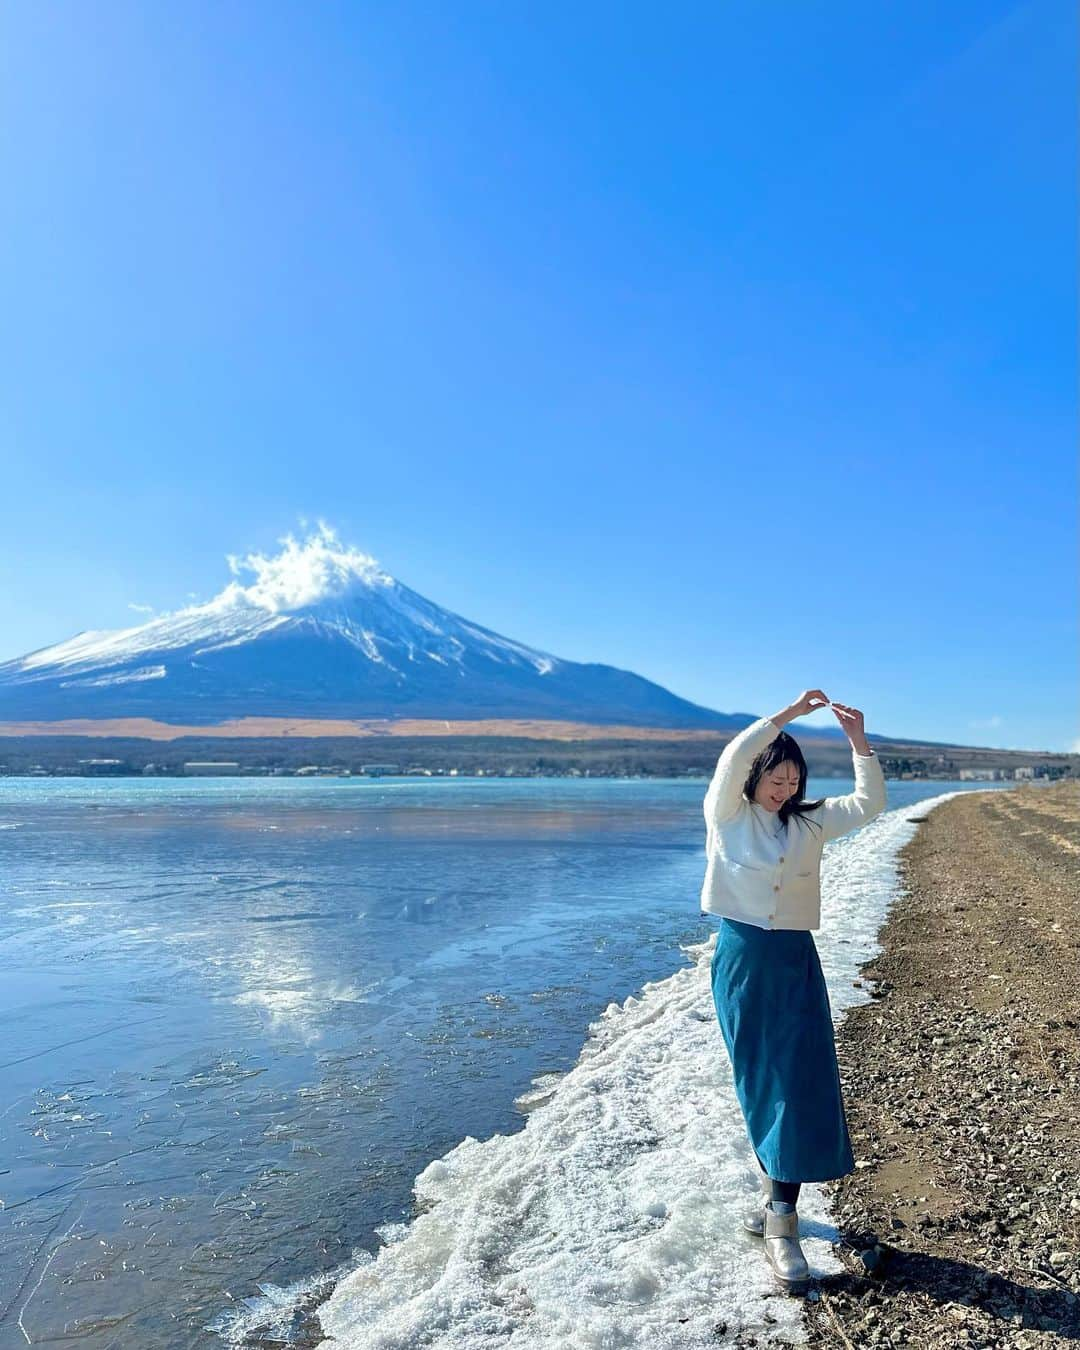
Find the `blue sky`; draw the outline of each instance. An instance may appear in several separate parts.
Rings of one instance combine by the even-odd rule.
[[[89,628],[120,627],[216,594],[231,579],[225,555],[266,554],[319,518],[416,591],[487,626],[563,657],[625,666],[722,711],[773,713],[810,685],[865,711],[870,732],[1009,747],[1065,749],[1077,742],[1075,10],[1067,3],[760,4],[514,3],[79,3],[7,5],[0,14],[0,303],[0,442],[6,503],[0,577],[0,657],[13,657]]]

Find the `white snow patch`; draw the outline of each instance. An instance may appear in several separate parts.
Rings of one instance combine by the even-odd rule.
[[[162,663],[116,674],[60,681],[60,687],[73,688],[101,687],[164,678],[167,669]]]
[[[758,1179],[708,987],[713,937],[684,949],[693,963],[608,1009],[592,1025],[576,1066],[556,1083],[546,1076],[521,1101],[530,1112],[522,1131],[481,1141],[469,1136],[415,1179],[415,1194],[426,1209],[408,1225],[396,1225],[385,1246],[340,1281],[318,1314],[327,1337],[318,1350],[411,1350],[421,1344],[451,1350],[608,1350],[614,1346],[655,1350],[713,1350],[751,1329],[759,1343],[803,1343],[802,1302],[776,1292],[756,1239],[740,1230],[739,1215]],[[896,852],[914,834],[910,806],[901,806],[827,847],[823,862],[823,928],[815,934],[835,1017],[868,995],[851,987],[860,962],[879,951],[876,936],[896,887]],[[803,1249],[815,1275],[840,1271],[820,1186],[806,1183],[799,1201]],[[920,816],[955,792],[917,804]]]

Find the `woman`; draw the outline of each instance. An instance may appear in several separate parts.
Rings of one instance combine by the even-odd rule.
[[[804,1292],[810,1273],[798,1239],[797,1200],[802,1182],[841,1177],[855,1168],[845,1115],[827,991],[812,931],[820,926],[820,864],[823,844],[867,823],[886,807],[886,789],[879,760],[867,743],[861,711],[829,700],[817,689],[805,691],[794,704],[741,730],[724,748],[704,800],[707,866],[701,896],[702,912],[722,916],[711,964],[712,994],[748,1134],[762,1172],[763,1208],[755,1207],[743,1218],[744,1227],[763,1236],[766,1257],[779,1282],[791,1292]],[[855,788],[849,795],[804,801],[807,767],[798,743],[782,729],[795,718],[831,705],[852,746]]]

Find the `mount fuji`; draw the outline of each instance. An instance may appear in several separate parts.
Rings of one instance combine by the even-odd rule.
[[[210,725],[235,717],[506,719],[531,718],[666,728],[732,729],[752,720],[750,715],[725,715],[687,701],[645,678],[607,665],[567,661],[501,635],[433,603],[386,573],[372,557],[340,544],[334,531],[323,524],[302,543],[286,535],[279,555],[227,559],[235,578],[242,569],[255,574],[249,586],[233,580],[214,598],[122,630],[84,631],[61,643],[0,664],[0,721],[150,717],[168,723]]]

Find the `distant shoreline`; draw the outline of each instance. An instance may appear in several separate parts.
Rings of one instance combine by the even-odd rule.
[[[602,725],[537,719],[475,721],[373,720],[362,722],[251,718],[205,727],[179,726],[138,718],[115,722],[0,723],[0,777],[377,776],[708,778],[734,729],[713,730]],[[1049,780],[1080,777],[1080,755],[891,741],[869,736],[887,778],[936,781],[987,780]],[[809,727],[797,733],[812,777],[851,779],[851,750],[845,739],[822,737]]]

